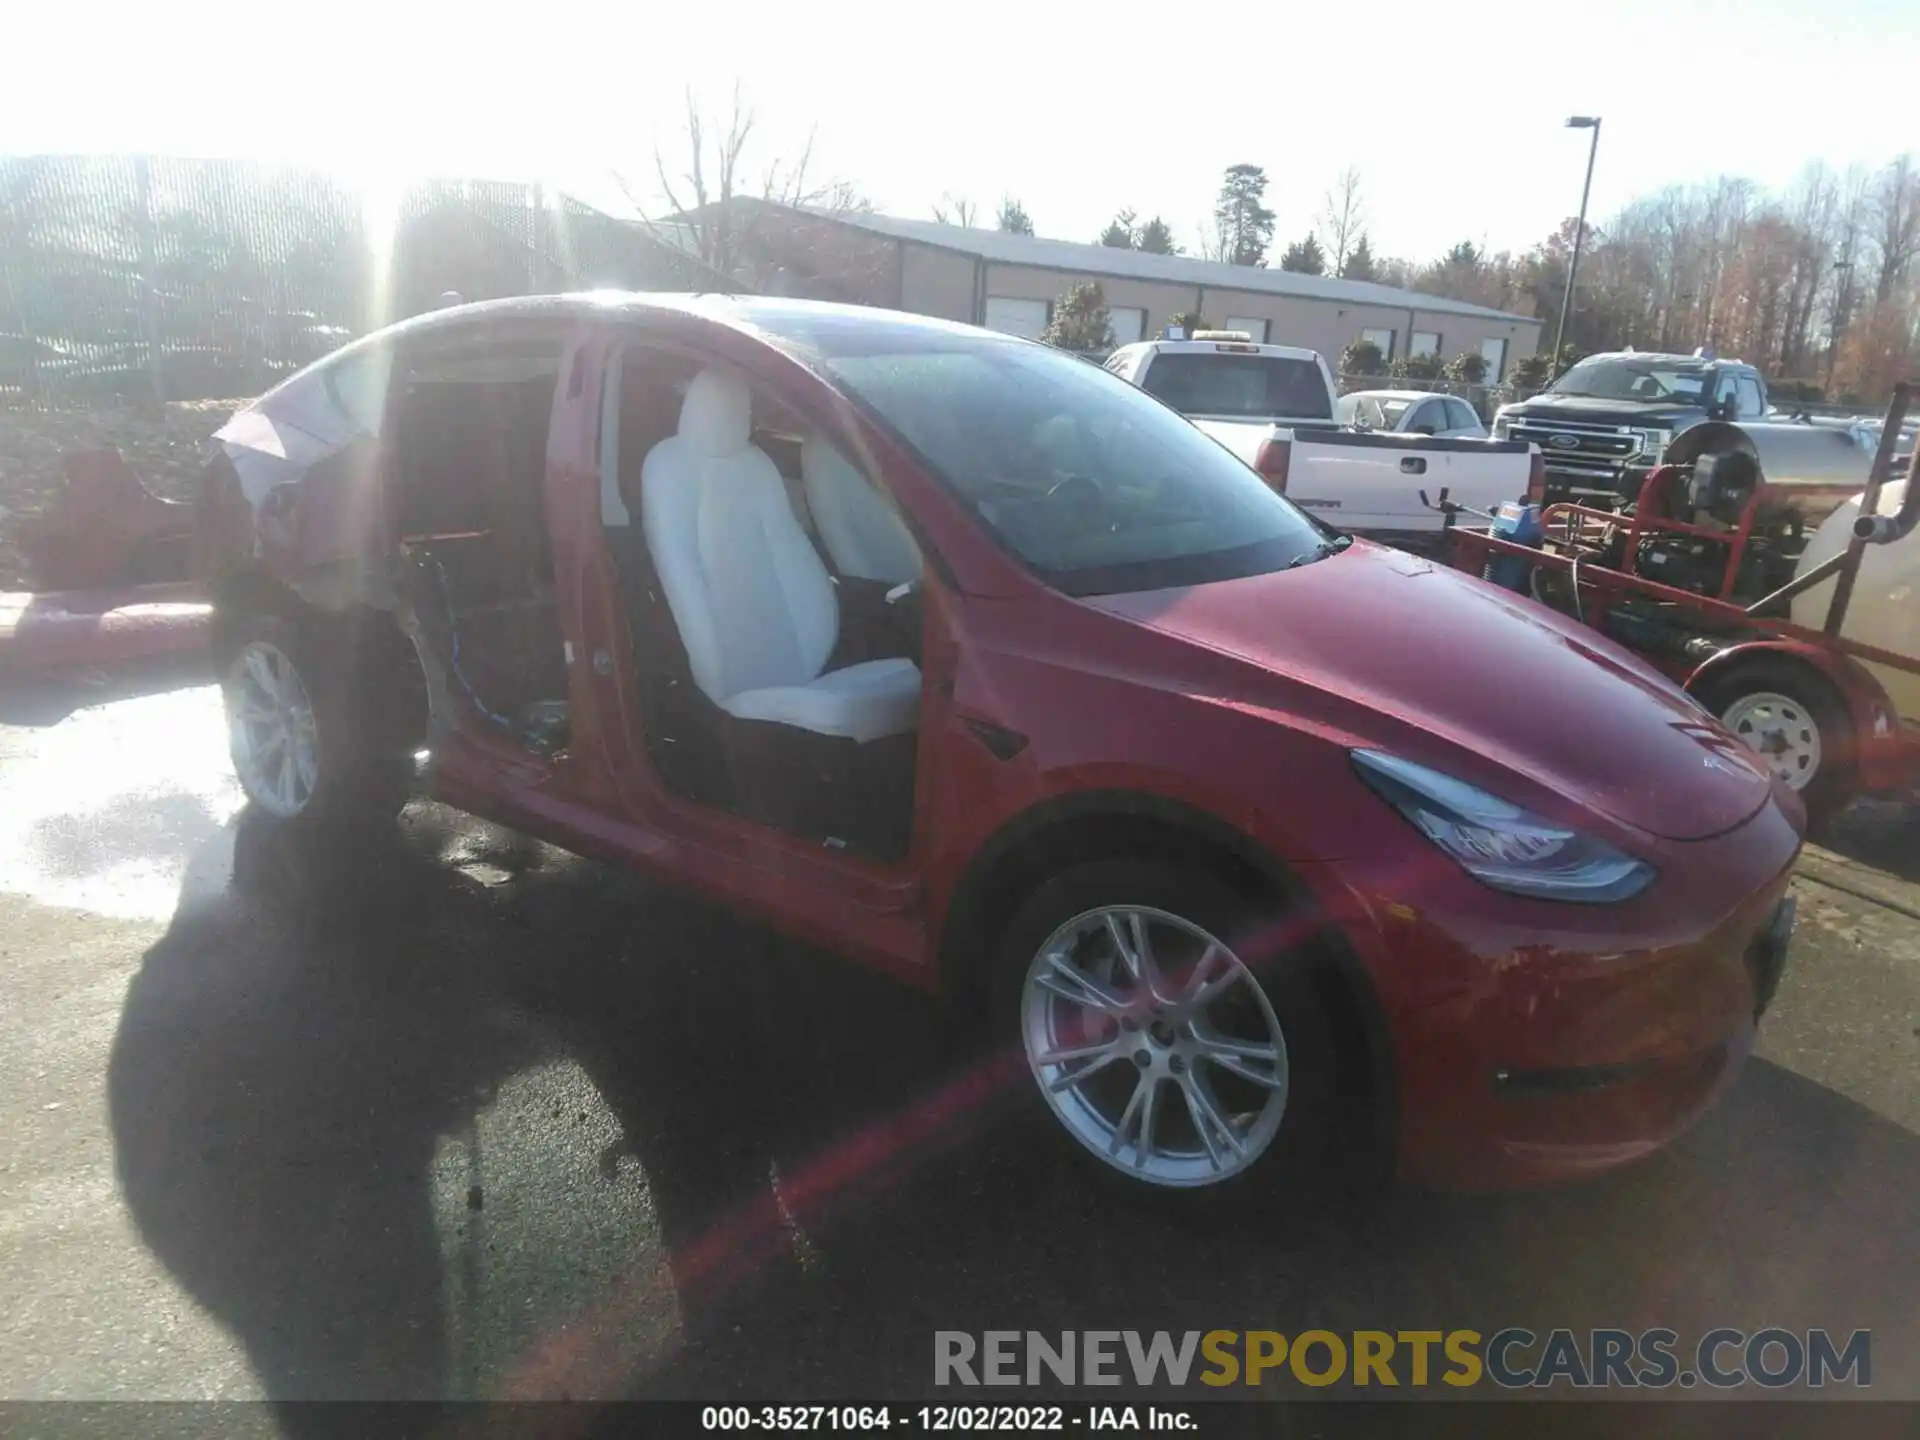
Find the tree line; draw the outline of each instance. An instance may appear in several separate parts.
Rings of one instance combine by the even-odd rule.
[[[1898,380],[1920,374],[1920,171],[1908,153],[1877,169],[1811,165],[1783,193],[1771,194],[1747,179],[1724,177],[1635,199],[1607,221],[1587,224],[1561,363],[1595,351],[1628,348],[1687,352],[1703,346],[1752,361],[1773,377],[1775,392],[1787,400],[1878,403]],[[1358,170],[1349,166],[1326,196],[1309,232],[1278,247],[1277,269],[1376,282],[1556,321],[1567,283],[1578,221],[1571,217],[1525,251],[1490,251],[1465,239],[1430,261],[1375,256]],[[1276,215],[1266,202],[1268,177],[1258,165],[1229,166],[1196,250],[1201,259],[1262,267],[1274,260]],[[1097,242],[1165,254],[1186,254],[1161,216],[1142,222],[1132,208],[1119,210]],[[1022,202],[1009,198],[999,206],[998,228],[1032,235],[1033,222]],[[1545,380],[1551,357],[1543,356],[1509,377],[1522,386]]]
[[[1920,373],[1920,171],[1909,153],[1876,168],[1812,165],[1778,195],[1732,175],[1639,198],[1586,228],[1561,363],[1593,351],[1631,347],[1685,352],[1704,346],[1757,363],[1784,399],[1878,404],[1897,380]],[[1269,179],[1263,167],[1243,162],[1226,167],[1211,212],[1182,245],[1165,216],[1122,207],[1093,240],[1108,246],[1380,283],[1556,322],[1567,287],[1577,222],[1571,217],[1525,250],[1492,251],[1468,238],[1426,261],[1376,254],[1359,170],[1349,165],[1326,193],[1306,233],[1276,240],[1277,213],[1268,203]],[[771,167],[760,183],[741,183],[738,162],[753,119],[736,94],[731,118],[703,127],[689,96],[690,169],[676,178],[656,154],[656,173],[681,227],[694,229],[698,256],[723,273],[734,273],[742,239],[727,200],[741,192],[823,209],[872,210],[872,203],[846,182],[817,183],[808,173],[809,148],[795,164]],[[992,213],[950,192],[932,207],[938,221],[1034,235],[1035,220],[1021,199],[1007,196]],[[1541,384],[1554,362],[1544,354],[1505,377],[1522,386]]]

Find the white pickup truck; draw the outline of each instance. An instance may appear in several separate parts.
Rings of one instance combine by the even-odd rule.
[[[1199,332],[1192,338],[1145,342],[1123,346],[1105,361],[1105,368],[1157,397],[1244,460],[1291,500],[1340,529],[1411,549],[1431,549],[1444,542],[1445,519],[1436,507],[1442,491],[1455,503],[1483,511],[1537,492],[1545,479],[1538,447],[1524,442],[1439,438],[1341,430],[1335,418],[1337,391],[1326,361],[1313,350],[1257,343],[1241,332]]]

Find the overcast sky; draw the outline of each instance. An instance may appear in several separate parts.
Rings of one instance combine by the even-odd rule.
[[[1458,239],[1524,249],[1577,209],[1588,135],[1562,127],[1571,112],[1604,116],[1591,212],[1600,218],[1634,195],[1727,172],[1782,187],[1811,160],[1874,165],[1920,145],[1920,4],[1912,0],[1597,0],[1554,6],[1348,0],[1332,4],[1002,4],[596,3],[429,6],[398,0],[186,0],[164,5],[23,0],[7,17],[9,64],[0,92],[0,146],[13,153],[131,151],[312,161],[383,186],[419,173],[541,179],[601,204],[618,199],[613,172],[627,171],[651,194],[655,144],[675,159],[685,89],[724,109],[736,80],[760,117],[750,164],[794,156],[814,131],[814,174],[850,179],[885,212],[924,218],[944,191],[971,198],[988,213],[1004,194],[1021,198],[1042,235],[1091,240],[1118,207],[1165,215],[1190,249],[1228,163],[1265,166],[1281,244],[1312,226],[1325,191],[1348,163],[1359,166],[1376,253],[1428,258]]]

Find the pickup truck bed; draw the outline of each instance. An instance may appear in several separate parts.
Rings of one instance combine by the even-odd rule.
[[[1242,458],[1303,509],[1310,510],[1335,527],[1404,548],[1427,549],[1443,543],[1445,518],[1426,501],[1437,503],[1443,491],[1453,502],[1483,510],[1524,498],[1532,481],[1534,447],[1526,442],[1439,438],[1256,425],[1247,422],[1195,420],[1196,425]]]
[[[1124,345],[1108,359],[1104,368],[1162,400],[1257,471],[1291,500],[1338,528],[1408,549],[1433,548],[1444,542],[1445,518],[1429,503],[1442,497],[1480,511],[1525,497],[1534,484],[1537,448],[1527,442],[1455,439],[1341,430],[1336,420],[1337,390],[1325,358],[1312,350],[1254,342],[1244,333],[1202,331],[1191,340],[1165,340]]]

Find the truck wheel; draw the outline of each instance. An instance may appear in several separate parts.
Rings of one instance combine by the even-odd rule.
[[[406,692],[393,686],[382,656],[371,654],[367,628],[330,618],[264,613],[243,617],[223,629],[220,656],[231,752],[237,777],[254,808],[278,823],[305,827],[392,819],[406,799],[413,771],[404,722]]]
[[[1019,1046],[1025,1073],[1017,1079],[1030,1119],[1068,1138],[1076,1155],[1100,1175],[1142,1194],[1252,1193],[1283,1171],[1317,1178],[1337,1100],[1332,1027],[1306,971],[1293,955],[1258,955],[1246,941],[1273,920],[1205,873],[1142,859],[1079,865],[1037,889],[1007,927],[993,998],[994,1034]]]
[[[1800,796],[1808,812],[1810,830],[1820,830],[1853,799],[1853,772],[1848,757],[1852,743],[1852,729],[1844,702],[1831,683],[1806,666],[1779,660],[1757,660],[1710,679],[1696,696],[1732,734],[1764,757],[1772,771]]]

